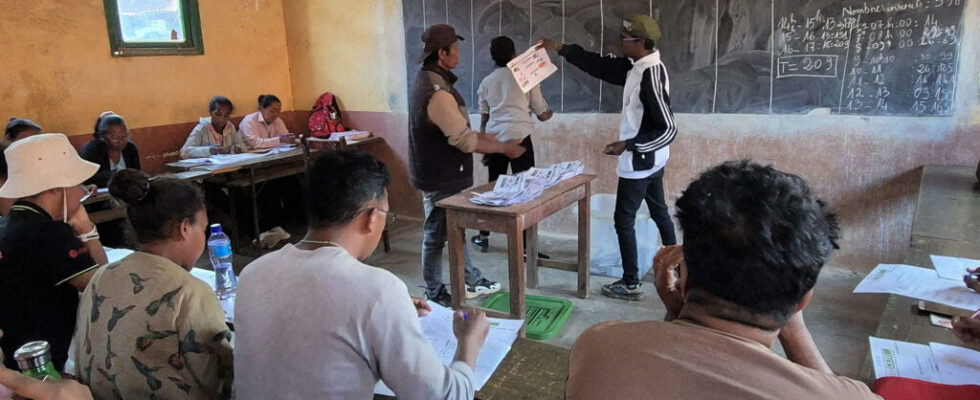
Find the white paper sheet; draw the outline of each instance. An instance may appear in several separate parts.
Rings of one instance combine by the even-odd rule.
[[[545,79],[557,71],[557,67],[550,61],[550,58],[544,48],[532,47],[506,64],[510,71],[511,71],[523,93],[527,93],[534,87],[538,85]]]
[[[870,351],[876,378],[892,376],[916,379],[934,382],[938,382],[941,376],[930,346],[926,345],[891,340],[874,337],[869,337]]]
[[[474,372],[474,384],[476,390],[480,390],[509,352],[523,323],[521,320],[489,318],[490,330],[484,345],[479,354]],[[453,333],[453,310],[441,306],[433,302],[428,302],[433,312],[420,320],[421,327],[423,334],[428,340],[436,355],[444,365],[450,365],[453,361],[456,353],[457,341]],[[394,396],[393,392],[385,385],[383,381],[379,381],[375,388],[375,394]]]
[[[959,281],[961,282],[968,269],[972,269],[980,267],[980,260],[975,260],[971,259],[945,256],[931,255],[930,258],[937,272],[942,278]]]
[[[952,385],[976,384],[980,384],[980,352],[970,349],[961,347],[932,342],[929,346],[940,373],[940,383]]]
[[[939,278],[937,271],[913,266],[896,264],[880,264],[855,288],[854,293],[891,293],[947,305],[965,310],[975,310],[980,308],[980,294],[969,289],[960,281]]]
[[[105,247],[104,249],[106,253],[108,261],[110,264],[118,261],[133,253],[133,250],[125,249],[121,249]]]

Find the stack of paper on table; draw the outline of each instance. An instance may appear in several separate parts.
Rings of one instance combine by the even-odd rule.
[[[337,132],[333,132],[330,136],[325,138],[319,137],[311,137],[307,138],[308,141],[319,142],[333,142],[338,141],[342,138],[344,138],[348,141],[355,141],[364,139],[370,137],[371,133],[367,131],[363,131],[351,130],[352,131]]]
[[[933,342],[928,345],[904,342],[873,337],[869,337],[872,359],[876,378],[891,376],[923,380],[936,383],[953,385],[976,384],[980,383],[980,352],[966,348]]]
[[[854,293],[891,293],[919,299],[941,304],[969,312],[980,308],[980,294],[966,287],[961,279],[957,280],[943,278],[934,270],[907,265],[893,264],[880,264],[855,288]]]
[[[557,164],[544,168],[533,168],[515,176],[507,175],[501,175],[497,180],[493,190],[478,195],[470,199],[472,203],[491,206],[507,206],[532,200],[540,196],[544,189],[556,185],[562,181],[581,174],[584,169],[579,160]]]
[[[490,330],[483,347],[479,354],[474,372],[474,388],[479,391],[484,385],[509,352],[523,324],[523,320],[488,318],[490,325]],[[441,306],[433,302],[428,302],[433,311],[428,315],[420,319],[421,329],[436,355],[443,365],[450,365],[454,360],[457,344],[453,331],[453,310]],[[393,392],[385,385],[383,381],[379,381],[375,388],[375,393],[390,396],[395,396]]]

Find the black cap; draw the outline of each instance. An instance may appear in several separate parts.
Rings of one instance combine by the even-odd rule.
[[[456,34],[455,30],[452,26],[444,24],[437,24],[430,27],[423,32],[421,39],[424,45],[423,52],[418,61],[421,63],[430,55],[443,48],[450,45],[458,40],[465,40],[464,38]]]
[[[31,128],[39,130],[43,129],[38,124],[28,119],[20,118],[14,118],[10,118],[5,130],[5,135],[8,135],[16,131],[19,131],[25,128]]]

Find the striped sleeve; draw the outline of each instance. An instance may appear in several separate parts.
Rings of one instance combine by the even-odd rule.
[[[643,107],[643,114],[638,133],[635,137],[626,141],[627,150],[640,153],[649,153],[654,152],[672,143],[676,136],[676,127],[665,83],[667,79],[666,70],[663,64],[658,64],[644,71],[642,78],[639,97]]]

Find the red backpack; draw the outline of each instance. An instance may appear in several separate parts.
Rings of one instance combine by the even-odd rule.
[[[308,123],[311,134],[314,137],[323,138],[328,137],[335,132],[343,132],[347,130],[343,125],[341,114],[336,98],[331,92],[324,92],[317,100],[312,108]]]

